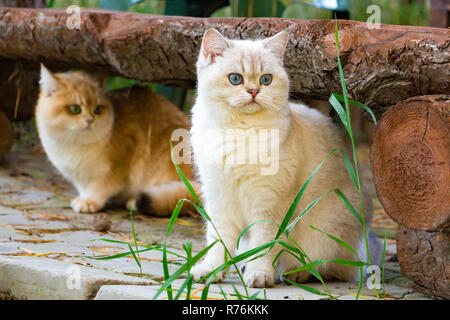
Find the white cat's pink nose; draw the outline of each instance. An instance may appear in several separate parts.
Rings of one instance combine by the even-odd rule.
[[[247,92],[251,94],[252,98],[255,99],[255,98],[259,92],[259,89],[251,89],[247,91]]]

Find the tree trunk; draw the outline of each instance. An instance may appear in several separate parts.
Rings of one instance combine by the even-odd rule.
[[[402,273],[414,282],[414,288],[436,298],[450,299],[450,230],[439,232],[429,232],[413,230],[400,226],[397,232],[397,253],[398,259]]]
[[[0,8],[0,58],[26,61],[29,67],[38,69],[40,61],[46,63],[50,68],[64,70],[75,68],[102,71],[140,80],[194,88],[196,79],[195,67],[203,33],[208,28],[215,27],[226,36],[235,39],[249,39],[264,38],[289,28],[291,36],[285,56],[285,65],[291,81],[291,91],[295,96],[328,99],[331,93],[341,93],[335,42],[335,22],[331,20],[297,20],[270,18],[205,18],[154,16],[122,12],[82,9],[79,29],[70,29],[77,17],[62,10]],[[352,98],[367,104],[380,114],[387,108],[411,96],[449,92],[450,78],[450,31],[445,29],[422,27],[383,25],[378,29],[369,29],[367,23],[343,20],[338,22],[340,45],[340,54],[349,93]]]
[[[7,154],[11,147],[13,143],[14,139],[13,130],[10,122],[4,113],[0,111],[0,160]]]
[[[449,226],[450,220],[450,95],[435,95],[414,97],[401,102],[384,113],[376,129],[371,149],[371,160],[378,197],[388,215],[398,223],[412,229],[430,231],[442,230]]]

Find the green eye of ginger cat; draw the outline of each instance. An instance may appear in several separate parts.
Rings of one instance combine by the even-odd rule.
[[[78,212],[90,213],[100,211],[110,199],[135,209],[137,205],[140,211],[157,215],[170,214],[180,198],[190,198],[190,194],[179,178],[170,158],[170,140],[173,131],[180,128],[189,129],[189,119],[164,97],[145,88],[136,87],[105,93],[103,81],[90,76],[84,72],[74,72],[53,74],[42,65],[41,74],[41,90],[36,110],[36,122],[43,147],[53,165],[69,180],[74,184],[80,195],[71,202],[72,208]],[[194,177],[190,166],[180,165],[188,180]]]

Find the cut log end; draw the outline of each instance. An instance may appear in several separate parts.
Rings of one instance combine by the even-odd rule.
[[[441,230],[449,226],[450,218],[450,107],[450,95],[436,95],[410,98],[389,109],[383,116],[377,127],[371,149],[371,157],[372,165],[378,197],[384,208],[390,217],[400,224],[413,229],[430,231]]]
[[[10,122],[6,116],[3,112],[0,112],[0,159],[2,159],[4,155],[8,154],[7,153],[10,149],[12,145],[14,140],[14,136],[12,127]]]
[[[401,270],[404,275],[414,282],[414,288],[434,298],[450,299],[450,231],[435,232],[431,232],[412,230],[400,225],[397,234],[397,255]]]

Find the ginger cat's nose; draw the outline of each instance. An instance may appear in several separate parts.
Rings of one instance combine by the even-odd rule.
[[[252,99],[256,99],[255,98],[259,92],[261,90],[257,89],[250,89],[247,91],[250,95],[251,93]]]
[[[86,122],[89,126],[94,122],[94,119],[92,118],[88,118],[87,117]]]

